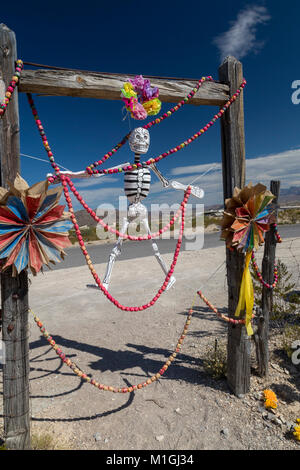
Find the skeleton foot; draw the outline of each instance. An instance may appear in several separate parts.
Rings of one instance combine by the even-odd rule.
[[[171,276],[171,277],[168,284],[166,288],[166,291],[170,289],[175,283],[176,282],[176,278],[173,276]]]

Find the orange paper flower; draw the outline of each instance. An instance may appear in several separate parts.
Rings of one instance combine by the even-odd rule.
[[[267,408],[271,408],[276,409],[277,407],[277,399],[276,395],[272,390],[268,389],[267,389],[263,391],[265,403],[265,407]]]

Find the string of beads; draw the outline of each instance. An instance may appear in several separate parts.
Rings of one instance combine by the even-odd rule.
[[[111,295],[103,285],[98,275],[97,274],[83,240],[81,232],[79,228],[72,204],[72,201],[68,190],[66,178],[62,175],[62,182],[64,194],[68,205],[71,219],[73,223],[76,235],[82,252],[85,257],[86,262],[97,285],[111,302],[118,308],[124,311],[142,311],[153,306],[167,287],[169,281],[174,271],[180,251],[183,235],[185,220],[185,208],[191,192],[191,187],[187,188],[182,204],[181,223],[180,232],[170,268],[161,287],[153,298],[146,304],[139,306],[131,307],[123,305]]]
[[[142,163],[140,162],[118,168],[112,169],[99,170],[94,168],[94,164],[87,171],[90,175],[95,174],[113,174],[140,168],[144,165],[148,166],[159,161],[168,156],[184,148],[195,140],[208,130],[224,113],[237,98],[246,84],[246,80],[244,79],[240,87],[220,110],[219,113],[215,114],[211,121],[207,124],[195,134],[179,145],[165,152],[154,158],[152,158]],[[28,100],[39,132],[43,141],[44,146],[51,164],[57,176],[60,174],[60,170],[56,163],[43,127],[40,119],[39,119],[37,111],[31,94],[27,94]],[[171,114],[166,113],[155,120],[155,123],[158,123],[173,113],[170,111]],[[55,176],[48,177],[49,183],[53,183],[56,179]],[[172,108],[173,112],[174,112],[181,108],[178,103],[177,107]],[[114,152],[110,151],[107,155],[111,156]],[[121,148],[118,143],[116,147]],[[103,158],[100,163],[103,164]],[[127,135],[126,140],[122,143],[126,141],[129,135]],[[208,78],[212,80],[212,77]],[[95,162],[96,165],[99,162]]]
[[[97,170],[98,169],[87,170],[89,174],[111,174],[123,172],[132,170],[146,166],[156,163],[170,155],[175,153],[181,150],[192,143],[194,141],[207,131],[224,113],[237,98],[246,84],[246,80],[244,79],[241,85],[234,95],[233,95],[213,118],[201,129],[196,133],[182,143],[155,157],[151,158],[146,161],[113,169]]]
[[[268,283],[264,280],[256,262],[254,253],[252,250],[251,258],[254,269],[258,278],[262,285],[270,289],[274,289],[276,287],[278,280],[278,270],[277,265],[278,264],[274,263],[274,282],[271,284]]]
[[[241,324],[245,324],[245,319],[235,319],[231,317],[229,317],[219,312],[217,308],[212,304],[209,301],[203,294],[200,290],[197,292],[200,297],[206,304],[218,317],[227,322],[236,325]],[[252,315],[252,319],[254,316],[255,315]]]
[[[183,105],[190,101],[205,81],[213,81],[213,79],[210,75],[206,77],[202,77],[195,86],[186,97],[175,106],[165,113],[159,117],[142,126],[144,129],[148,129],[153,126],[160,123],[165,119],[169,117],[174,113],[180,109]],[[105,154],[101,159],[86,167],[86,171],[91,174],[93,173],[92,170],[97,166],[101,165],[124,145],[130,136],[130,131],[113,149]]]
[[[9,103],[11,99],[16,86],[17,86],[23,68],[23,64],[22,60],[18,59],[16,62],[15,67],[15,72],[9,84],[5,93],[5,97],[4,98],[0,104],[0,116],[1,118],[4,114]]]
[[[140,241],[153,239],[158,237],[172,226],[173,226],[175,222],[178,218],[182,212],[183,208],[183,204],[181,203],[180,207],[176,212],[174,216],[169,223],[165,225],[165,226],[155,233],[142,236],[132,236],[125,233],[122,233],[105,223],[101,218],[96,215],[95,211],[92,210],[84,200],[83,198],[76,189],[72,181],[69,177],[65,176],[65,180],[66,180],[71,190],[77,199],[85,209],[97,223],[100,223],[104,229],[109,231],[114,234],[125,239],[136,241]],[[74,229],[78,229],[77,225]]]
[[[273,226],[274,226],[275,234],[276,238],[278,243],[281,243],[282,241],[282,239],[279,233],[278,234],[278,230],[277,223],[274,223]]]
[[[33,315],[34,319],[42,334],[46,339],[52,348],[60,358],[78,377],[94,386],[100,390],[108,391],[116,393],[130,393],[143,388],[158,380],[163,375],[179,353],[185,337],[186,337],[193,313],[193,309],[191,308],[188,313],[183,330],[179,338],[174,351],[168,358],[160,370],[145,381],[141,383],[127,387],[119,388],[102,384],[90,377],[79,368],[75,363],[71,361],[57,344],[53,338],[46,330],[40,319],[30,310]]]
[[[206,77],[202,77],[197,84],[184,99],[175,106],[161,116],[151,121],[147,124],[142,127],[148,129],[154,125],[158,124],[165,119],[171,116],[175,112],[177,111],[192,98],[205,81],[211,81],[214,79],[210,76]],[[121,141],[117,144],[99,160],[88,166],[86,170],[88,174],[93,174],[92,169],[96,166],[98,166],[102,164],[122,147],[127,141],[129,137],[131,132],[127,133]],[[40,120],[31,94],[27,93],[28,102],[30,106],[39,131],[42,138],[43,142],[47,142],[47,139],[45,134],[44,129]],[[44,143],[44,146],[48,154],[48,157],[56,173],[59,174],[59,168],[56,166],[54,158],[50,148]],[[50,182],[55,182],[53,177],[53,181],[50,178]]]

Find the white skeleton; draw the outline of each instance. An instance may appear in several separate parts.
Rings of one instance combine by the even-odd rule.
[[[144,165],[138,169],[125,171],[124,184],[124,188],[125,194],[129,202],[127,213],[127,217],[124,217],[120,233],[125,234],[130,223],[139,219],[148,234],[151,235],[148,219],[148,213],[147,209],[141,202],[149,193],[151,181],[151,174],[147,165]],[[150,145],[150,133],[145,129],[140,127],[133,130],[130,134],[129,141],[130,148],[135,155],[135,163],[140,163],[140,156],[147,153]],[[119,237],[111,252],[103,282],[103,286],[108,289],[113,268],[116,258],[120,256],[123,242],[123,238]],[[188,186],[175,181],[169,181],[160,173],[155,164],[150,164],[149,166],[157,176],[161,182],[164,188],[172,188],[185,191]],[[165,275],[167,275],[168,271],[167,267],[158,249],[156,242],[151,238],[150,240],[155,256]],[[61,173],[74,178],[91,176],[84,172],[79,172],[61,171]],[[203,190],[196,186],[191,186],[191,194],[198,198],[202,198],[204,194]],[[171,276],[166,291],[176,282],[175,276]],[[130,165],[126,163],[113,168],[117,168]],[[96,177],[103,176],[96,173]],[[46,176],[54,176],[50,174]]]

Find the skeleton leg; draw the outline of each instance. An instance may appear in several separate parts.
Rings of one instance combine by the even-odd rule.
[[[122,247],[123,239],[122,237],[119,237],[110,255],[106,271],[103,282],[103,285],[107,290],[108,288],[112,271],[114,263],[117,257],[120,256]],[[121,229],[121,233],[126,233],[129,223],[128,219],[124,217],[123,222],[123,224]]]
[[[155,256],[162,269],[166,275],[168,274],[168,270],[166,265],[160,253],[159,252],[158,247],[156,243],[153,239],[150,239]],[[151,235],[150,227],[149,226],[148,220],[149,219],[145,218],[140,221],[143,223],[146,229],[147,233]],[[176,281],[176,278],[173,276],[171,276],[168,284],[166,290],[170,289]]]

